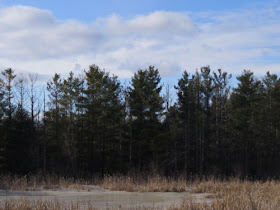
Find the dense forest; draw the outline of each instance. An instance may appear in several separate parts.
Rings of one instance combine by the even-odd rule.
[[[256,178],[271,177],[278,177],[280,173],[280,79],[274,74],[268,73],[257,79],[251,71],[245,69],[237,78],[236,88],[230,88],[231,75],[221,70],[211,71],[209,66],[203,67],[194,73],[184,72],[175,87],[176,93],[176,101],[171,103],[170,89],[174,87],[163,86],[159,72],[154,66],[138,70],[131,79],[128,87],[123,87],[118,79],[96,65],[92,65],[78,77],[72,72],[65,78],[56,73],[44,88],[36,84],[37,74],[30,74],[26,78],[20,74],[18,75],[10,68],[2,71],[0,82],[0,172],[5,173],[21,174],[32,173],[53,173],[76,177],[80,177],[92,174],[107,174],[145,171],[167,175],[173,174],[247,176]]]

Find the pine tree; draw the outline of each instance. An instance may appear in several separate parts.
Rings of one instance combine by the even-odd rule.
[[[79,78],[75,77],[73,72],[70,72],[68,78],[63,80],[62,84],[61,89],[62,90],[60,103],[61,107],[62,119],[61,119],[63,126],[62,131],[63,129],[63,143],[62,141],[64,151],[66,156],[66,160],[69,160],[69,164],[72,172],[76,177],[78,171],[77,164],[78,149],[77,128],[76,129],[77,123],[77,107],[78,99],[80,95],[82,82]]]
[[[194,112],[193,110],[194,100],[194,96],[192,92],[192,81],[190,81],[189,76],[190,76],[188,72],[184,70],[184,72],[181,79],[179,79],[178,84],[178,86],[174,87],[177,89],[178,103],[178,110],[180,114],[181,123],[180,127],[182,128],[183,145],[184,149],[183,148],[184,158],[184,170],[187,174],[190,170],[189,167],[191,167],[190,165],[192,161],[191,160],[191,154],[190,156],[191,148],[191,141],[193,137],[192,131],[193,132],[194,130],[190,127],[192,126],[191,122],[192,116]]]
[[[15,107],[13,103],[14,93],[13,86],[14,88],[14,82],[13,82],[16,76],[14,71],[10,68],[8,68],[1,72],[4,77],[3,84],[4,92],[4,104],[6,105],[6,109],[4,109],[4,119],[5,117],[3,124],[4,124],[4,128],[3,141],[6,148],[5,149],[6,167],[11,170],[11,167],[13,159],[13,155],[15,150],[14,148],[15,142],[13,141],[13,137],[15,133],[14,131],[15,129],[14,124],[13,115],[15,111]]]
[[[279,128],[279,106],[280,102],[279,97],[279,93],[280,82],[277,75],[267,72],[262,81],[264,85],[264,95],[262,104],[263,104],[264,111],[261,116],[261,125],[262,129],[261,138],[263,139],[260,148],[260,155],[263,161],[261,161],[260,159],[260,163],[265,162],[259,167],[263,169],[267,165],[267,171],[266,176],[272,176],[277,170],[275,166],[278,162],[279,155],[278,154],[277,148],[279,148],[279,142],[277,133]]]
[[[161,79],[158,70],[153,67],[155,66],[149,66],[149,68],[144,70],[138,70],[138,72],[134,74],[134,76],[131,81],[131,86],[128,90],[129,98],[129,107],[132,118],[132,137],[133,141],[132,146],[132,153],[136,154],[136,157],[133,158],[136,165],[136,162],[139,170],[145,166],[147,168],[149,163],[156,164],[157,160],[157,153],[162,152],[160,147],[158,147],[159,144],[158,133],[160,126],[160,120],[161,114],[163,110],[163,99],[160,94],[162,87],[160,83]]]
[[[204,120],[205,116],[205,112],[204,105],[207,104],[205,100],[204,93],[203,75],[197,71],[191,76],[185,71],[182,78],[179,80],[177,89],[178,101],[178,109],[180,113],[182,133],[182,139],[184,147],[183,151],[184,153],[184,169],[186,173],[194,172],[199,173],[203,173],[204,161],[204,128],[205,124]]]
[[[14,98],[13,87],[13,80],[14,80],[16,76],[14,70],[13,70],[10,68],[3,70],[2,72],[3,77],[4,75],[4,85],[6,96],[5,94],[5,99],[8,107],[7,108],[6,113],[6,117],[7,115],[10,121],[12,119],[12,115],[15,109],[14,105],[13,104],[12,99]]]
[[[211,75],[211,71],[209,66],[207,66],[201,68],[201,72],[203,80],[202,83],[202,91],[203,95],[202,104],[203,108],[202,123],[202,131],[200,151],[200,175],[205,174],[206,171],[208,167],[208,155],[209,151],[210,131],[210,119],[211,115],[210,108],[210,103],[211,97],[213,93],[213,89],[212,85],[213,79]]]
[[[5,165],[5,161],[6,161],[5,157],[6,147],[6,143],[4,137],[4,117],[5,111],[7,108],[7,104],[4,99],[5,99],[4,96],[5,96],[4,83],[2,79],[0,77],[0,169],[2,169]]]
[[[63,91],[62,90],[62,80],[59,74],[55,74],[51,81],[47,83],[47,89],[49,93],[49,99],[48,103],[49,109],[47,113],[46,111],[46,122],[47,138],[48,155],[50,158],[48,162],[51,169],[59,173],[63,173],[62,172],[63,167],[60,167],[63,165],[62,150],[62,134],[63,132],[62,127],[62,123],[61,119],[62,115],[61,108],[61,100]]]
[[[218,71],[213,73],[213,94],[211,100],[212,101],[211,108],[211,139],[210,146],[212,149],[209,160],[212,164],[212,167],[219,172],[223,170],[228,171],[230,155],[228,155],[230,152],[228,146],[228,115],[227,107],[230,94],[230,89],[229,82],[232,76],[232,75],[222,71],[220,68]]]
[[[80,106],[85,109],[86,123],[86,131],[88,162],[88,166],[89,170],[99,169],[103,173],[106,171],[113,170],[116,165],[120,166],[120,155],[118,150],[118,146],[122,137],[122,132],[121,128],[123,123],[124,107],[120,94],[122,89],[120,83],[115,76],[110,77],[109,74],[95,65],[91,65],[85,75],[86,83],[86,87],[83,91],[84,95],[81,101],[82,102]]]
[[[242,171],[244,175],[248,175],[250,172],[249,166],[253,165],[251,163],[255,160],[254,156],[253,151],[258,149],[256,144],[257,140],[257,134],[256,123],[261,97],[260,91],[262,86],[261,82],[254,77],[252,72],[248,70],[244,70],[241,76],[237,77],[238,82],[238,87],[234,89],[230,99],[231,111],[232,131],[231,136],[235,139],[234,146],[234,150],[236,161],[242,164]]]

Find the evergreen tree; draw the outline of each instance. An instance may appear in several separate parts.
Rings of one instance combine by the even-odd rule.
[[[211,88],[203,85],[208,85],[206,80],[204,84],[203,76],[207,77],[209,76],[205,76],[211,72],[207,73],[203,75],[197,71],[191,76],[185,71],[182,78],[178,82],[177,92],[178,98],[178,109],[180,113],[182,133],[182,140],[184,147],[183,151],[184,153],[184,169],[186,173],[194,172],[202,174],[204,170],[204,158],[205,146],[204,141],[205,117],[206,113],[205,104],[209,103],[208,98],[206,102],[205,94],[211,94],[204,92],[207,88]],[[203,72],[203,69],[200,70]]]
[[[181,79],[179,79],[178,84],[178,86],[174,87],[177,89],[178,103],[178,110],[180,114],[181,124],[182,125],[178,125],[182,128],[182,134],[184,149],[183,148],[184,158],[184,169],[186,173],[190,171],[190,164],[192,164],[191,156],[190,151],[191,153],[191,142],[194,136],[193,135],[194,130],[193,130],[191,126],[192,126],[191,119],[193,119],[194,109],[193,105],[194,107],[195,102],[194,97],[192,90],[193,90],[192,84],[193,84],[192,80],[189,79],[190,74],[186,71],[184,71],[184,72]]]
[[[122,89],[120,83],[115,76],[110,77],[109,74],[95,65],[91,65],[86,73],[85,71],[86,87],[83,92],[84,94],[81,105],[85,109],[86,121],[86,134],[88,161],[88,167],[91,172],[95,169],[99,169],[103,173],[107,171],[113,170],[115,166],[120,166],[120,153],[122,137],[122,130],[121,130],[124,114],[124,106],[120,94]]]
[[[63,91],[62,90],[62,82],[61,78],[59,74],[55,74],[51,81],[47,83],[47,89],[49,93],[49,103],[48,101],[49,109],[46,115],[46,122],[47,142],[48,152],[47,152],[49,157],[48,166],[51,170],[61,173],[63,168],[62,165],[64,165],[62,161],[63,160],[62,155],[62,132],[63,134],[61,116],[62,116],[61,105],[61,100]]]
[[[15,79],[16,75],[14,74],[14,70],[13,70],[10,68],[3,70],[2,72],[3,77],[4,75],[4,85],[6,96],[5,94],[5,99],[8,107],[7,108],[6,113],[6,117],[7,115],[10,121],[12,119],[12,115],[15,109],[14,105],[13,104],[12,99],[14,98],[13,87],[13,80]]]
[[[13,156],[15,153],[16,148],[14,147],[16,146],[14,141],[13,140],[15,128],[13,124],[14,123],[13,116],[15,109],[15,107],[13,103],[14,93],[13,89],[14,85],[13,82],[16,76],[11,68],[8,68],[1,72],[4,78],[3,82],[4,94],[4,104],[6,105],[6,109],[4,109],[4,120],[3,124],[4,126],[3,141],[6,148],[5,150],[6,166],[9,169],[11,169],[12,162],[14,157]]]
[[[0,169],[2,169],[3,168],[5,164],[5,160],[6,144],[4,136],[4,117],[5,111],[7,108],[7,104],[4,97],[5,96],[4,83],[2,79],[0,77]]]
[[[212,166],[212,170],[218,170],[217,172],[221,174],[222,170],[229,171],[229,167],[228,169],[230,159],[230,155],[227,155],[231,152],[228,147],[229,144],[228,139],[228,113],[227,109],[228,101],[230,94],[230,89],[229,82],[232,76],[232,75],[222,71],[220,68],[218,71],[213,73],[213,94],[211,100],[212,104],[211,105],[211,133],[210,138],[211,136],[210,148],[212,148],[209,160]]]
[[[19,105],[15,111],[13,118],[13,132],[11,135],[12,140],[8,143],[8,151],[9,149],[8,156],[9,160],[8,171],[16,173],[25,173],[34,172],[36,167],[36,154],[34,151],[34,144],[32,136],[32,132],[33,128],[31,118],[26,110]]]
[[[232,131],[231,135],[233,138],[234,143],[234,147],[233,153],[235,156],[235,161],[241,165],[241,169],[244,175],[248,175],[251,171],[249,166],[253,166],[256,157],[253,153],[254,150],[258,150],[256,142],[257,142],[258,132],[256,128],[256,122],[259,109],[260,111],[261,93],[262,86],[261,82],[254,77],[252,72],[248,70],[244,70],[241,76],[237,77],[237,80],[241,83],[238,83],[238,87],[234,89],[230,99],[231,113],[231,119],[232,123],[231,125]]]
[[[211,115],[210,108],[210,103],[211,97],[213,93],[212,91],[213,89],[212,85],[213,79],[211,75],[211,71],[209,66],[207,66],[201,68],[201,72],[203,80],[202,83],[202,91],[203,95],[202,102],[203,109],[202,122],[202,130],[200,148],[200,170],[199,168],[200,175],[205,174],[206,171],[208,167],[208,154],[209,150],[210,134],[210,119]]]
[[[78,149],[77,128],[77,107],[78,99],[80,95],[82,82],[79,78],[74,77],[74,73],[70,71],[68,78],[63,80],[63,83],[61,88],[62,92],[60,103],[61,107],[63,130],[63,149],[66,157],[66,161],[69,160],[69,164],[72,172],[76,177],[78,171],[77,164]]]
[[[279,93],[280,81],[277,75],[267,72],[262,81],[264,85],[264,95],[262,103],[263,105],[264,111],[261,116],[261,127],[263,132],[261,133],[262,143],[260,146],[260,155],[262,160],[260,160],[261,168],[267,172],[262,174],[265,176],[272,176],[272,174],[279,173],[279,169],[276,169],[274,166],[278,164],[279,157],[278,153],[279,149],[279,138],[277,134],[279,127],[279,104],[280,106]]]
[[[138,72],[134,74],[134,76],[131,81],[131,86],[128,90],[129,98],[129,107],[132,118],[132,137],[133,141],[132,146],[132,153],[137,155],[133,157],[134,163],[138,165],[139,170],[145,166],[147,168],[150,163],[157,164],[157,153],[163,152],[159,146],[160,145],[158,137],[160,125],[160,120],[161,114],[163,110],[163,99],[160,94],[162,87],[160,84],[161,79],[158,70],[153,67],[155,66],[149,66],[149,68],[144,70],[138,70]]]

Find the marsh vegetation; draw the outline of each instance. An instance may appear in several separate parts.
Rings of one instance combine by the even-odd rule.
[[[280,209],[280,182],[275,180],[257,181],[242,180],[234,178],[221,179],[209,178],[205,179],[180,177],[176,178],[169,178],[158,176],[148,176],[144,177],[130,176],[106,176],[103,178],[95,178],[88,180],[79,180],[49,176],[45,177],[38,176],[11,177],[13,176],[1,176],[1,198],[6,194],[5,199],[1,199],[1,209],[86,209],[99,209],[103,207],[111,209],[160,209],[164,208],[169,209],[251,209]],[[27,192],[25,191],[33,192],[34,200],[30,196],[19,196],[25,194],[18,194],[14,200],[6,192]],[[97,196],[104,195],[102,202],[98,201]],[[45,197],[41,195],[36,197],[36,193],[45,193]],[[84,199],[83,195],[92,199]],[[49,192],[54,192],[51,198]],[[58,197],[63,195],[63,201]],[[79,199],[72,199],[80,195]],[[168,195],[171,192],[180,194],[172,194]],[[66,203],[67,199],[72,201]],[[106,196],[110,198],[107,201]]]

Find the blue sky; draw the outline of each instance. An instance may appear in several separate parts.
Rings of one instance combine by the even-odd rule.
[[[220,68],[235,75],[241,73],[243,69],[250,69],[258,75],[264,75],[267,70],[276,73],[280,73],[280,0],[260,1],[256,0],[214,1],[144,0],[140,1],[124,0],[91,1],[87,0],[58,0],[0,0],[0,69],[11,67],[18,72],[36,72],[44,80],[50,78],[55,72],[65,74],[71,71],[78,73],[83,69],[87,69],[90,64],[96,64],[116,75],[123,80],[127,80],[140,68],[145,68],[149,65],[155,65],[159,70],[164,80],[174,84],[181,75],[183,70],[193,72],[202,66],[210,65],[213,70]]]
[[[49,10],[59,19],[77,19],[84,22],[90,22],[99,17],[104,17],[109,16],[115,13],[124,17],[132,17],[138,14],[147,14],[152,12],[161,10],[168,11],[178,11],[182,12],[187,11],[195,12],[216,11],[225,11],[234,9],[264,7],[262,6],[277,4],[277,1],[271,1],[269,5],[266,1],[258,0],[236,0],[232,1],[218,0],[168,0],[104,0],[67,0],[69,1],[61,0],[21,0],[1,0],[2,7],[3,6],[24,5]]]

